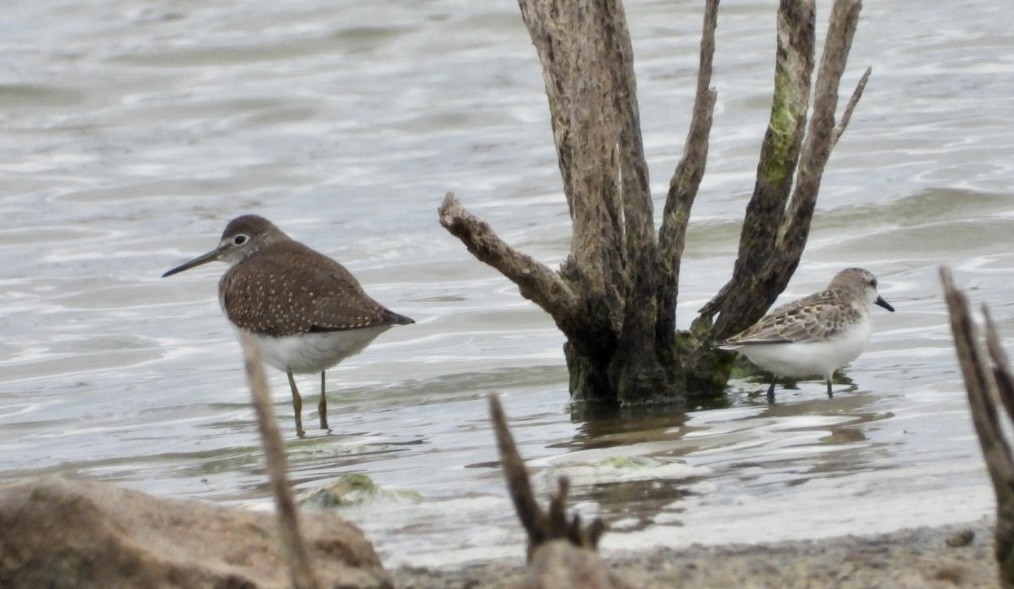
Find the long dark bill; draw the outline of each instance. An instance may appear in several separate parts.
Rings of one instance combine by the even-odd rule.
[[[216,249],[191,260],[164,273],[162,277],[167,277],[172,275],[218,259],[220,251]]]

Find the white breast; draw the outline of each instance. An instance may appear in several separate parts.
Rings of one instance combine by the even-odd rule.
[[[831,339],[779,344],[758,344],[741,346],[735,349],[749,358],[753,363],[777,375],[791,378],[822,377],[830,377],[834,370],[847,364],[859,356],[865,349],[871,339],[872,329],[868,317]]]
[[[269,365],[280,370],[298,373],[315,373],[323,371],[337,364],[348,357],[359,353],[380,334],[391,326],[377,326],[377,327],[330,332],[321,332],[281,337],[257,335],[264,361]]]

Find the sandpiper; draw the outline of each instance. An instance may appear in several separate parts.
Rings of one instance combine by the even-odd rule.
[[[266,219],[255,215],[243,215],[232,220],[225,229],[217,248],[164,273],[166,277],[218,259],[231,265],[219,282],[219,299],[224,312],[235,327],[256,334],[266,364],[286,372],[292,393],[297,435],[304,438],[301,416],[302,402],[293,373],[321,373],[321,390],[318,406],[321,429],[328,430],[325,388],[325,371],[350,356],[359,353],[380,334],[393,326],[415,323],[412,319],[389,310],[368,296],[353,275],[338,262],[292,239]]]
[[[831,379],[834,371],[858,357],[869,343],[872,333],[869,305],[876,304],[892,312],[894,308],[878,294],[876,277],[868,271],[858,268],[846,268],[835,275],[826,289],[777,308],[754,325],[720,343],[718,348],[736,351],[744,355],[752,362],[772,374],[772,380],[767,392],[767,401],[773,404],[776,378],[780,376],[794,379],[821,376],[826,379],[828,397],[833,398]]]

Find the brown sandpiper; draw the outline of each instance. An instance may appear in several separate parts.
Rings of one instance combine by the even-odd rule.
[[[370,297],[351,273],[338,262],[292,239],[264,217],[243,214],[227,224],[217,248],[164,273],[165,277],[217,260],[231,265],[219,281],[219,300],[225,314],[236,328],[253,333],[260,344],[265,362],[287,374],[292,394],[297,436],[304,437],[301,415],[302,401],[293,374],[321,373],[321,387],[318,409],[321,429],[328,430],[325,388],[325,371],[348,357],[359,353],[379,335],[393,326],[415,323],[411,318],[391,311]]]

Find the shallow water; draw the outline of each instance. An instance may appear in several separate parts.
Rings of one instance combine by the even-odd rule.
[[[551,143],[540,70],[515,5],[443,1],[382,4],[305,2],[296,8],[244,1],[164,4],[106,0],[99,2],[8,3],[0,29],[6,75],[0,83],[0,329],[0,478],[55,472],[112,481],[161,495],[256,505],[268,504],[263,462],[233,332],[216,305],[216,285],[223,266],[208,266],[162,281],[161,272],[214,246],[227,220],[242,212],[262,213],[295,237],[347,264],[374,297],[419,323],[383,334],[366,352],[329,372],[332,434],[288,443],[296,488],[307,491],[346,473],[366,473],[386,489],[416,491],[422,499],[382,498],[344,512],[365,528],[387,563],[443,564],[520,553],[521,539],[498,470],[486,413],[486,394],[499,393],[542,492],[564,472],[574,478],[577,508],[612,522],[606,548],[827,536],[974,519],[992,512],[992,496],[969,419],[936,276],[939,264],[950,264],[975,302],[989,303],[1010,345],[1014,338],[1012,271],[1014,112],[1014,16],[1000,3],[867,3],[855,43],[847,84],[872,65],[872,81],[827,170],[809,248],[785,298],[816,291],[843,265],[874,270],[897,314],[875,309],[875,343],[847,370],[857,389],[826,400],[821,382],[802,383],[769,409],[752,382],[732,382],[727,409],[693,411],[690,417],[583,423],[570,418],[560,335],[546,316],[439,227],[435,210],[448,189],[516,246],[554,266],[566,256],[569,224]],[[722,6],[714,81],[719,93],[709,166],[690,232],[678,317],[681,327],[728,278],[770,100],[774,6],[748,1]],[[635,43],[644,134],[656,192],[661,199],[682,146],[693,88],[700,17],[698,3],[639,2],[627,3]],[[291,410],[283,374],[271,372],[280,424],[291,435]],[[316,380],[300,380],[311,408]]]

